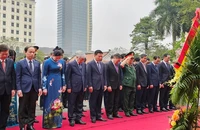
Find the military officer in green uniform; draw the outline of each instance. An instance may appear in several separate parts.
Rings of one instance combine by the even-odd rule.
[[[133,113],[134,107],[135,96],[136,90],[136,71],[133,65],[134,57],[134,52],[130,52],[124,57],[126,57],[124,61],[121,64],[121,65],[123,72],[123,78],[122,82],[123,86],[124,100],[124,105],[123,103],[124,111],[125,115],[128,117],[133,116],[137,116],[137,114]]]

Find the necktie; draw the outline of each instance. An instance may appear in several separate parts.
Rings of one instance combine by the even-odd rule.
[[[79,64],[79,69],[82,73],[82,66],[83,65]]]
[[[5,73],[6,70],[5,69],[5,60],[2,60],[2,67]]]
[[[32,73],[33,71],[32,61],[30,59],[29,63],[29,67],[31,71]]]
[[[101,66],[99,62],[97,62],[97,66],[99,70],[100,72],[101,70]]]
[[[117,72],[117,74],[119,70],[118,65],[115,65],[115,68]]]
[[[145,72],[147,72],[146,67],[146,65],[144,63],[143,65]]]

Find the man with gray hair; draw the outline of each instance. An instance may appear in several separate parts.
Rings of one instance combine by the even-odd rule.
[[[66,70],[65,74],[67,86],[67,92],[69,93],[68,98],[68,117],[70,125],[70,126],[74,126],[75,122],[77,124],[85,125],[86,123],[81,120],[82,114],[83,102],[84,92],[85,92],[87,88],[86,77],[86,65],[84,62],[86,56],[84,55],[86,54],[81,51],[77,51],[76,54],[76,59],[68,64],[67,70]]]

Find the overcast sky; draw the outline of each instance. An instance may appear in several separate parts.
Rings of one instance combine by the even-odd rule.
[[[133,0],[93,0],[93,31],[92,50],[99,49],[106,51],[115,47],[122,47],[130,49],[131,45],[131,39],[129,35],[133,29],[134,25],[139,22],[140,18],[147,16],[153,10],[155,6],[154,4],[154,0],[137,0],[139,1]],[[36,40],[36,44],[42,47],[55,47],[57,43],[56,44],[57,38],[57,0],[36,0],[36,37],[35,35]]]

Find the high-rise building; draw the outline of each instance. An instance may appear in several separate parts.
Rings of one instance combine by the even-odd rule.
[[[87,52],[91,51],[92,35],[92,0],[58,0],[58,7],[57,24],[58,22],[57,29],[57,44],[58,46],[63,48],[65,52],[65,54],[72,55],[78,50],[83,50],[81,51]]]
[[[0,0],[0,36],[1,40],[6,39],[11,39],[18,43],[33,45],[35,44],[35,0]],[[12,46],[14,50],[16,44]],[[19,50],[20,48],[21,47],[16,48]]]

